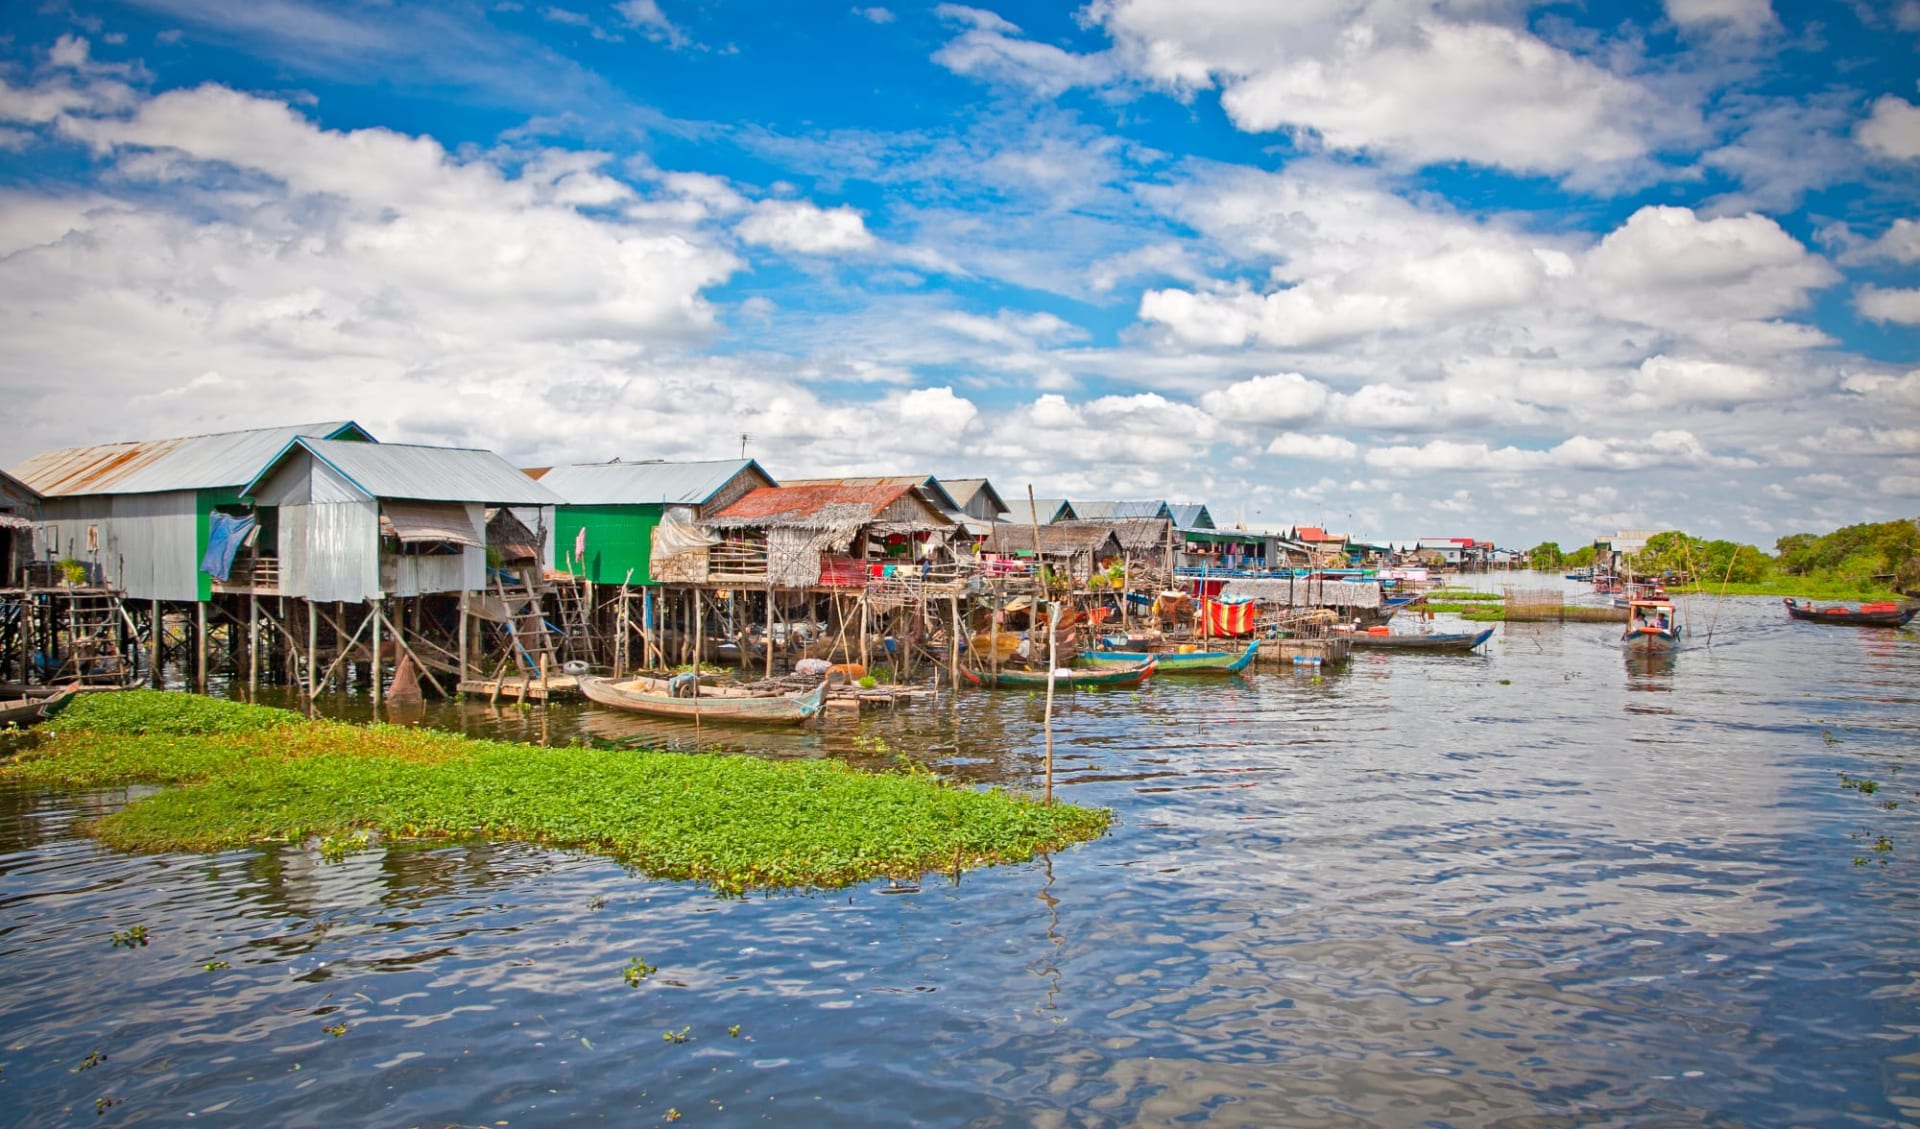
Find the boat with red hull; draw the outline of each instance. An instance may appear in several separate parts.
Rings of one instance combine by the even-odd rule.
[[[1836,605],[1818,606],[1812,601],[1800,602],[1787,597],[1784,602],[1787,611],[1792,619],[1832,625],[1899,627],[1911,620],[1920,609],[1920,605],[1904,605],[1892,601],[1865,603],[1856,606]]]

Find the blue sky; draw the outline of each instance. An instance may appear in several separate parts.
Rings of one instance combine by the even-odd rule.
[[[0,392],[9,406],[0,466],[47,447],[329,418],[354,417],[385,439],[492,447],[521,463],[728,456],[746,448],[777,476],[885,472],[991,476],[1004,493],[1206,501],[1222,522],[1327,524],[1377,539],[1470,534],[1517,545],[1657,526],[1754,541],[1920,511],[1920,1],[1792,5],[1740,0],[1571,5],[1494,0],[1099,0],[1083,6],[682,3],[333,3],[142,0],[14,7],[0,41]]]

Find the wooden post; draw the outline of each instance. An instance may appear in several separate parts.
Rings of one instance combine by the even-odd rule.
[[[382,649],[382,631],[384,619],[380,596],[374,596],[369,603],[370,613],[372,617],[371,632],[371,690],[373,703],[377,706],[382,702],[382,680],[383,676]]]
[[[309,699],[316,698],[320,688],[318,682],[318,618],[313,603],[310,599],[304,602],[307,621],[307,682]]]
[[[867,592],[863,589],[860,595],[860,645],[861,667],[871,670],[870,640],[870,603]]]
[[[949,654],[949,688],[957,688],[959,684],[959,659],[961,626],[958,593],[950,595],[950,614],[951,618]]]
[[[459,597],[459,616],[457,632],[458,669],[458,681],[465,682],[468,678],[469,648],[469,619],[471,593],[463,588]]]
[[[258,686],[259,663],[257,654],[259,641],[258,618],[259,613],[257,592],[249,592],[249,615],[247,653],[248,665],[248,686],[250,699],[257,694]]]
[[[195,637],[196,664],[195,669],[195,689],[202,693],[206,692],[208,680],[208,655],[206,602],[196,600]]]
[[[164,651],[164,617],[160,600],[156,597],[152,602],[152,621],[149,664],[149,680],[152,687],[158,689],[162,687],[163,681]],[[23,680],[27,657],[23,634]]]
[[[694,629],[692,662],[696,677],[696,685],[704,658],[704,624],[702,592],[697,588],[691,593],[694,604]],[[696,704],[696,717],[698,716]]]
[[[766,651],[765,678],[772,679],[774,671],[774,631],[775,625],[774,592],[770,579],[766,592],[766,628],[765,647]]]
[[[1045,803],[1051,805],[1053,801],[1053,780],[1054,748],[1052,724],[1057,664],[1057,610],[1049,599],[1048,606],[1048,673],[1043,727],[1045,735]]]

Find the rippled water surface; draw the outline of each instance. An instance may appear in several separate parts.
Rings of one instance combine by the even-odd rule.
[[[682,1125],[1887,1126],[1920,1124],[1920,708],[1920,634],[1790,624],[1772,599],[1699,600],[1689,610],[1695,642],[1669,661],[1625,659],[1607,625],[1503,625],[1483,656],[1360,655],[1340,673],[1261,673],[1224,682],[1160,679],[1143,690],[1063,696],[1056,720],[1059,795],[1117,812],[1110,836],[1043,861],[897,887],[738,900],[629,874],[601,859],[503,845],[396,847],[325,864],[311,847],[143,857],[103,851],[75,826],[129,797],[0,790],[0,1123],[329,1125]],[[526,740],[598,739],[884,762],[905,753],[954,778],[1037,791],[1043,761],[1040,698],[978,690],[789,734],[664,727],[584,709],[435,712],[427,721]],[[151,930],[145,948],[113,949],[109,936],[138,923]],[[621,979],[633,956],[660,968],[637,989]]]

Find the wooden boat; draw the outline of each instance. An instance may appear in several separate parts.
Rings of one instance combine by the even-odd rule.
[[[11,726],[26,728],[38,722],[52,718],[70,703],[76,693],[70,688],[63,688],[44,695],[37,694],[15,699],[0,700],[0,728]]]
[[[961,667],[961,675],[975,685],[986,687],[1045,688],[1051,679],[1057,688],[1086,688],[1108,686],[1134,686],[1153,676],[1158,665],[1152,657],[1143,662],[1131,665],[1089,670],[1035,671],[1006,668],[998,670],[976,670]]]
[[[1621,637],[1622,645],[1631,650],[1645,652],[1671,651],[1677,647],[1683,629],[1672,602],[1664,599],[1642,599],[1633,601],[1628,608],[1628,624]]]
[[[1357,649],[1406,650],[1453,652],[1467,652],[1476,649],[1493,634],[1494,629],[1488,628],[1476,633],[1380,634],[1357,632],[1349,636],[1352,647]]]
[[[1901,627],[1920,612],[1920,605],[1903,606],[1897,602],[1862,603],[1856,607],[1841,605],[1817,607],[1812,600],[1802,603],[1787,597],[1783,602],[1791,618],[1811,622],[1838,625]]]
[[[1137,665],[1151,660],[1156,662],[1158,674],[1213,673],[1237,673],[1247,668],[1257,655],[1259,643],[1255,639],[1241,652],[1221,651],[1161,652],[1108,650],[1088,650],[1080,652],[1079,661],[1099,667]]]
[[[824,681],[810,690],[775,693],[720,686],[698,685],[698,696],[675,694],[675,679],[640,677],[620,681],[584,675],[578,679],[579,688],[592,702],[618,709],[655,716],[707,722],[728,722],[786,724],[802,722],[822,712],[827,687]],[[691,682],[680,688],[692,689]]]

